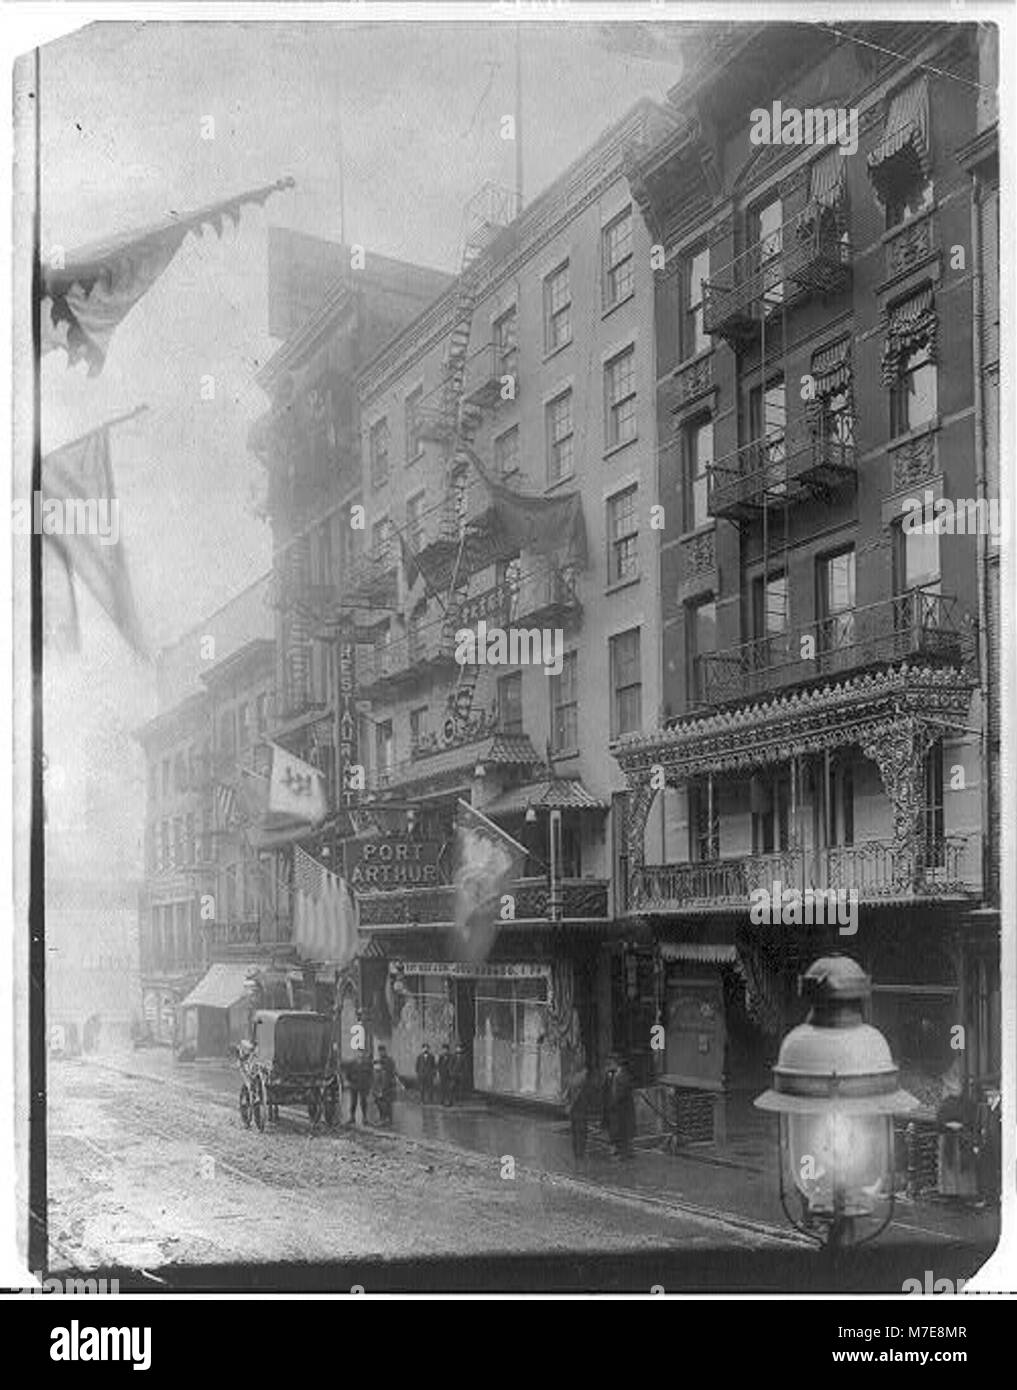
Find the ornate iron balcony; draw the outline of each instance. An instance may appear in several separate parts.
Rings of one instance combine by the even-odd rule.
[[[845,425],[844,437],[836,437],[818,427],[808,432],[803,427],[790,434],[782,431],[772,433],[764,439],[754,440],[710,465],[708,507],[710,515],[737,520],[752,518],[766,508],[777,508],[813,497],[828,497],[833,491],[856,478],[855,447]]]

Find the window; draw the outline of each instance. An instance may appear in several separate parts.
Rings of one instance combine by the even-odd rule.
[[[548,484],[552,485],[572,475],[574,466],[573,443],[572,392],[570,388],[547,405],[548,461]]]
[[[705,658],[716,651],[716,604],[713,598],[707,598],[688,606],[686,613],[687,655],[687,696],[690,704],[698,703],[707,698],[707,686],[705,676]]]
[[[916,588],[927,588],[938,585],[940,577],[939,537],[938,533],[927,533],[923,530],[905,531],[898,527],[897,576],[899,593],[905,593]]]
[[[937,381],[936,368],[927,344],[908,354],[903,360],[899,375],[892,385],[890,391],[891,437],[897,437],[934,419],[937,411]]]
[[[788,622],[787,606],[788,592],[786,575],[782,572],[770,575],[765,581],[762,576],[755,577],[752,586],[752,602],[753,634],[758,642],[765,643],[767,639],[783,634],[787,630]]]
[[[405,418],[406,460],[408,464],[416,460],[422,452],[422,441],[420,435],[420,412],[423,396],[423,387],[419,386],[407,395],[405,402]]]
[[[185,818],[185,830],[186,862],[192,865],[195,861],[197,849],[195,837],[195,818],[193,813],[188,813]]]
[[[375,727],[375,768],[380,783],[385,784],[388,780],[394,764],[394,745],[393,724],[391,719],[376,722]]]
[[[854,769],[849,757],[831,759],[829,781],[826,787],[827,825],[827,843],[832,846],[842,845],[849,846],[854,844]]]
[[[220,744],[220,751],[231,756],[235,750],[235,729],[233,713],[230,709],[222,713],[219,726]]]
[[[497,683],[497,700],[499,727],[501,732],[509,734],[523,734],[522,685],[522,675],[520,671],[499,679]]]
[[[718,859],[720,854],[720,818],[715,799],[708,784],[693,783],[689,787],[689,808],[690,852],[692,860],[700,862]]]
[[[688,532],[706,524],[711,520],[708,509],[709,493],[709,471],[714,459],[714,440],[712,420],[706,419],[691,423],[685,430],[684,508],[684,525]]]
[[[170,828],[168,820],[164,820],[160,823],[159,852],[159,868],[164,870],[170,867]]]
[[[261,693],[256,697],[255,704],[255,724],[257,735],[263,735],[267,726],[267,698],[265,693]]]
[[[493,338],[495,353],[495,365],[496,375],[500,378],[509,377],[516,378],[518,366],[517,312],[514,306],[495,320],[493,327]]]
[[[783,247],[783,206],[780,198],[776,198],[752,211],[749,217],[749,242],[755,253],[753,260],[757,262],[761,277],[760,291],[769,306],[779,305],[783,298],[783,285],[781,275],[781,267]]]
[[[551,699],[552,751],[559,754],[575,752],[578,748],[578,691],[577,678],[578,656],[576,650],[564,654],[561,674],[551,676]]]
[[[855,576],[855,552],[853,547],[831,555],[819,557],[817,561],[817,605],[819,617],[818,648],[821,653],[831,653],[852,648],[854,641]]]
[[[545,348],[549,354],[572,340],[570,275],[569,264],[567,260],[562,266],[544,280]]]
[[[411,750],[416,751],[426,740],[429,733],[428,717],[429,711],[427,705],[415,708],[410,710],[410,734]]]
[[[627,209],[605,228],[602,235],[603,273],[603,291],[605,308],[610,308],[624,300],[633,292],[634,280],[633,251],[633,232],[631,210]]]
[[[943,743],[939,741],[931,748],[926,756],[924,770],[925,785],[924,828],[926,860],[928,865],[940,867],[944,864],[945,840]]]
[[[637,577],[639,569],[638,544],[638,524],[636,504],[638,486],[634,485],[608,499],[607,506],[608,554],[608,584],[615,584]]]
[[[419,553],[424,542],[422,512],[426,493],[420,492],[407,499],[406,506],[406,540],[411,550],[415,554]]]
[[[391,559],[392,531],[390,518],[382,517],[372,525],[371,540],[372,559],[382,565],[389,563]]]
[[[778,494],[786,490],[786,406],[784,381],[780,376],[769,381],[764,389],[760,384],[752,388],[749,394],[749,442],[756,446],[744,460],[748,470],[765,473],[770,494]]]
[[[635,348],[630,346],[605,365],[606,445],[607,449],[636,439],[636,407]]]
[[[250,740],[250,730],[248,721],[249,715],[249,709],[247,703],[241,703],[238,708],[238,721],[239,747],[244,750],[249,746]]]
[[[509,477],[519,470],[519,426],[514,426],[494,439],[494,456],[497,475],[503,478]]]
[[[389,428],[387,418],[383,416],[371,426],[369,438],[371,486],[376,489],[382,486],[389,478]]]
[[[887,228],[898,225],[906,216],[913,215],[932,204],[932,187],[930,178],[929,105],[927,83],[923,77],[895,93],[889,103],[883,137],[867,159],[868,172],[877,197],[884,204]]]
[[[788,848],[789,832],[790,780],[785,774],[770,778],[754,776],[750,785],[750,801],[752,808],[752,837],[754,854],[772,854]]]
[[[177,753],[174,758],[173,765],[173,773],[174,789],[178,794],[187,790],[187,772],[186,761],[183,753]]]
[[[642,723],[641,702],[641,677],[640,632],[639,627],[610,638],[610,664],[612,689],[611,734],[613,738],[632,732],[639,732]]]
[[[703,315],[704,305],[704,286],[709,276],[709,248],[704,246],[685,260],[682,292],[683,302],[681,348],[683,359],[694,356],[710,347],[710,336],[705,332]]]
[[[425,654],[425,641],[423,633],[423,628],[426,615],[426,600],[422,600],[414,608],[409,618],[408,625],[408,635],[407,642],[409,663],[415,663],[421,661]]]

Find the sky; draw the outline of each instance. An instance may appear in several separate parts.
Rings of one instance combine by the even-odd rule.
[[[97,23],[42,49],[42,252],[73,248],[289,175],[297,187],[243,211],[239,228],[188,239],[165,274],[117,329],[102,376],[89,378],[83,363],[70,371],[60,351],[42,359],[43,448],[52,448],[144,402],[148,413],[113,433],[121,528],[141,618],[152,649],[170,643],[270,567],[269,527],[254,514],[264,477],[245,447],[249,423],[268,406],[252,378],[276,345],[267,335],[267,227],[277,225],[362,244],[375,252],[450,271],[456,268],[464,204],[485,180],[513,185],[515,147],[502,138],[502,120],[515,106],[515,25],[494,23],[187,23]],[[639,98],[662,99],[681,73],[673,26],[598,26],[546,21],[521,25],[525,197],[533,198]],[[46,747],[51,767],[64,770],[62,824],[74,825],[86,783],[104,783],[117,838],[141,846],[141,758],[129,732],[155,711],[153,669],[134,659],[101,611],[82,596],[82,651],[48,655],[46,677]],[[215,400],[202,399],[202,377],[215,379]],[[340,225],[340,168],[346,225]]]

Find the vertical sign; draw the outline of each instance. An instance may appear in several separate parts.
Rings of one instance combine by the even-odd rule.
[[[349,636],[341,634],[339,639],[338,700],[338,800],[346,809],[356,800],[348,785],[349,768],[357,762],[356,671],[355,645]]]

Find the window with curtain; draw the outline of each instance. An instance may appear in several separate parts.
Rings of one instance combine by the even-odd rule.
[[[882,137],[867,159],[868,174],[877,198],[884,208],[887,226],[892,227],[931,204],[932,198],[928,87],[926,79],[922,77],[903,88],[890,98]]]

